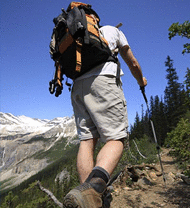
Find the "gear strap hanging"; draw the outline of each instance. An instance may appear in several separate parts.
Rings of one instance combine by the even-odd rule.
[[[76,41],[76,45],[77,43],[76,48],[76,71],[79,72],[81,71],[81,67],[82,59],[81,61],[82,57],[81,59],[82,45],[82,39],[80,38],[79,37]]]

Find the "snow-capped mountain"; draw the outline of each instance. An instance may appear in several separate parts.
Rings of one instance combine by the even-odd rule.
[[[73,120],[73,118],[65,117],[59,117],[52,120],[44,119],[37,119],[24,116],[15,116],[9,113],[1,113],[0,111],[0,133],[1,137],[14,135],[18,134],[35,133],[33,132],[43,133],[58,125],[63,124],[65,125],[72,120]]]
[[[36,159],[35,155],[40,152],[46,152],[55,146],[59,142],[63,139],[67,146],[70,143],[76,143],[79,141],[74,139],[77,133],[75,124],[74,117],[59,117],[52,120],[44,119],[43,120],[24,116],[15,116],[9,113],[4,113],[0,112],[0,169],[1,173],[0,178],[1,188],[9,188],[8,183],[12,186],[16,185],[33,175],[47,166],[49,163],[46,158]]]
[[[10,124],[8,125],[13,124],[18,124],[16,125],[22,124],[26,124],[35,125],[33,126],[38,125],[44,123],[46,123],[50,120],[44,119],[45,120],[35,119],[29,117],[23,116],[25,115],[19,116],[15,116],[10,113],[4,113],[0,112],[0,123],[1,125]]]

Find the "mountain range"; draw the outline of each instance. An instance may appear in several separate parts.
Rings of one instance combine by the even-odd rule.
[[[0,176],[1,190],[17,186],[25,180],[37,173],[46,167],[61,155],[64,154],[64,149],[69,145],[78,143],[76,127],[74,117],[59,117],[51,120],[45,119],[37,119],[24,116],[15,116],[10,113],[6,113],[0,112],[0,172],[1,172]]]

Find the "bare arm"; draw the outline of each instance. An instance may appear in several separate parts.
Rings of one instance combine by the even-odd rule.
[[[140,86],[145,86],[147,85],[147,81],[145,77],[143,77],[143,76],[140,65],[139,64],[137,60],[134,56],[129,46],[125,45],[127,46],[125,46],[120,49],[120,53],[124,61],[125,61],[129,68],[132,74],[137,81]]]

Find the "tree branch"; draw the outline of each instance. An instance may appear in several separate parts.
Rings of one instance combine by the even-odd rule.
[[[41,185],[40,181],[37,181],[36,185],[41,189],[39,190],[41,190],[47,194],[54,202],[56,204],[61,208],[63,208],[63,204],[60,202],[59,201],[54,195],[52,192],[47,189],[46,189]]]
[[[142,154],[139,150],[137,145],[135,141],[133,140],[134,143],[138,152],[140,155],[142,157],[146,159],[148,159],[143,155]]]

